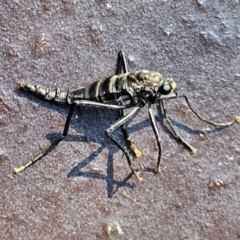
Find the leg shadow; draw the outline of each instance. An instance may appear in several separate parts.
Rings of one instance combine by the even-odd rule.
[[[107,193],[109,198],[112,198],[114,194],[118,191],[119,188],[123,187],[127,187],[133,189],[135,186],[135,184],[128,183],[128,180],[132,177],[132,173],[129,174],[124,180],[120,181],[115,180],[114,178],[113,157],[114,152],[111,150],[109,152],[107,166],[107,174],[101,174],[93,172],[87,172],[81,171],[82,169],[94,160],[95,160],[98,155],[102,152],[105,147],[106,146],[101,146],[76,166],[69,172],[67,176],[70,178],[71,177],[81,177],[79,176],[90,178],[99,179],[107,182]]]

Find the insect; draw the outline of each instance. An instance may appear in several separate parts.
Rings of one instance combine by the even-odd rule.
[[[217,123],[206,119],[199,114],[190,104],[187,96],[178,94],[177,89],[177,84],[173,79],[168,77],[164,78],[159,72],[145,70],[133,72],[128,72],[127,60],[123,51],[120,51],[118,55],[117,67],[115,75],[104,80],[95,82],[85,87],[81,87],[74,90],[63,91],[59,89],[50,89],[52,87],[28,84],[24,81],[20,82],[20,88],[34,93],[42,97],[47,100],[51,100],[60,103],[66,103],[70,105],[70,109],[66,121],[63,132],[61,137],[57,139],[50,145],[42,151],[30,161],[24,165],[13,169],[14,173],[19,173],[40,159],[56,146],[57,144],[65,138],[68,133],[71,118],[73,114],[75,106],[84,106],[89,105],[99,107],[104,107],[119,111],[120,118],[106,129],[105,133],[122,151],[126,157],[130,168],[133,174],[140,180],[141,180],[136,170],[133,169],[129,150],[138,158],[142,153],[130,139],[126,128],[127,122],[135,116],[141,108],[147,105],[149,117],[153,131],[155,135],[158,147],[158,156],[157,165],[153,172],[160,172],[161,148],[161,141],[159,131],[156,122],[155,116],[152,109],[153,104],[159,103],[163,111],[163,117],[166,121],[173,136],[183,144],[191,153],[195,153],[196,149],[182,138],[174,129],[166,112],[164,101],[176,98],[184,98],[188,106],[192,111],[200,120],[216,127],[224,127],[232,125],[240,121],[240,116],[236,116],[232,121],[224,123]],[[120,127],[122,129],[128,148],[128,150],[111,134]],[[129,109],[128,114],[123,111]]]

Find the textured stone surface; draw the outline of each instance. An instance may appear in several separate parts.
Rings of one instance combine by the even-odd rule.
[[[1,239],[98,239],[201,239],[240,239],[240,180],[240,124],[221,130],[215,130],[198,120],[186,106],[183,100],[173,100],[166,105],[175,125],[184,138],[199,150],[193,156],[160,125],[163,149],[162,160],[162,171],[158,176],[149,171],[142,171],[143,182],[138,182],[134,177],[128,178],[130,172],[125,158],[118,148],[105,137],[103,132],[118,116],[116,112],[103,109],[84,108],[74,115],[69,136],[51,153],[19,175],[12,175],[12,168],[23,164],[42,149],[63,130],[68,108],[47,102],[16,90],[16,83],[23,79],[30,82],[62,87],[66,89],[86,85],[94,81],[106,78],[114,73],[117,53],[120,49],[124,49],[128,56],[131,70],[147,69],[156,70],[175,79],[181,91],[187,94],[194,105],[204,116],[217,121],[228,121],[235,115],[240,114],[240,69],[239,41],[240,31],[240,1],[109,1],[105,0],[87,1],[68,0],[62,1],[47,0],[23,1],[3,1],[0,5],[0,43],[1,47],[0,70],[0,126],[1,130],[0,147],[1,194],[0,205],[0,231]],[[134,162],[135,167],[154,168],[157,157],[157,145],[147,117],[147,112],[144,108],[129,126],[131,135],[143,153],[141,158]],[[199,131],[209,129],[206,134]]]

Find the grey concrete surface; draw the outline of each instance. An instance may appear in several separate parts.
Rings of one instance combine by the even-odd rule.
[[[211,120],[219,121],[227,121],[240,114],[240,56],[239,52],[240,40],[240,1],[188,1],[142,0],[124,1],[102,0],[89,1],[67,0],[62,1],[51,0],[23,1],[0,1],[0,43],[1,47],[0,70],[0,167],[1,188],[0,201],[0,239],[192,239],[240,239],[240,124],[220,130],[216,130],[196,118],[181,99],[169,101],[167,105],[174,125],[184,138],[199,150],[193,156],[162,127],[160,117],[158,117],[163,147],[162,160],[162,171],[158,176],[147,170],[155,166],[157,159],[157,147],[145,107],[129,126],[131,136],[142,151],[142,156],[133,163],[135,167],[143,169],[141,175],[145,179],[141,182],[129,176],[130,172],[126,159],[118,148],[104,135],[104,131],[118,116],[115,111],[91,108],[81,108],[75,114],[71,124],[69,136],[48,155],[34,165],[18,175],[12,173],[13,168],[24,163],[50,143],[63,129],[68,107],[56,105],[16,90],[18,82],[24,79],[30,82],[71,89],[111,76],[115,70],[117,52],[122,48],[127,54],[131,71],[143,69],[156,70],[175,79],[181,91],[187,95],[198,111]]]

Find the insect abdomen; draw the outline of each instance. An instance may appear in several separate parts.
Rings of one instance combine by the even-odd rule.
[[[67,97],[68,93],[67,91],[63,91],[58,88],[52,90],[51,87],[38,85],[34,85],[24,82],[26,81],[22,81],[19,83],[19,87],[24,89],[24,90],[32,92],[41,97],[47,100],[53,101],[61,103],[66,103],[67,101]]]
[[[99,101],[103,102],[107,100],[110,101],[115,99],[116,95],[117,94],[122,92],[123,88],[122,79],[121,75],[114,75],[114,76],[107,78],[104,80],[95,82],[85,87],[74,90],[70,90],[68,96],[68,102],[74,102],[75,100],[79,100],[83,99]]]

